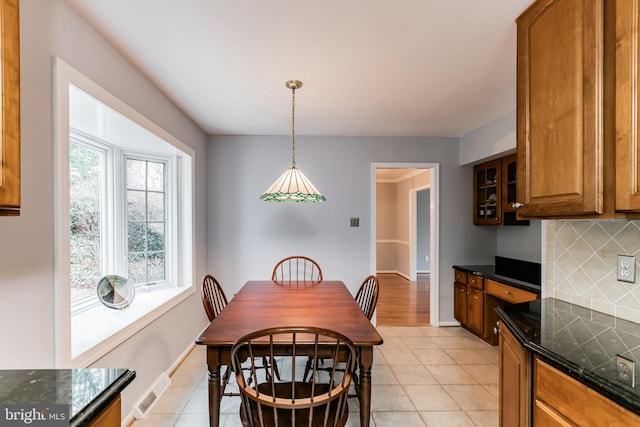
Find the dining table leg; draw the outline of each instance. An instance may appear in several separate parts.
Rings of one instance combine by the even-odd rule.
[[[364,427],[368,427],[370,422],[371,402],[371,372],[373,360],[373,348],[369,346],[359,348],[359,394],[358,392],[360,403],[360,425]]]
[[[219,360],[219,353],[214,349],[207,347],[207,358],[208,374],[209,426],[212,427],[219,427],[220,413],[221,387],[221,378],[220,374],[221,366]]]

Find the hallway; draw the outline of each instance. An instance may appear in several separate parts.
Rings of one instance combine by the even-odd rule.
[[[430,326],[430,274],[418,274],[417,281],[410,281],[396,274],[380,273],[378,277],[380,285],[380,293],[376,313],[376,326]]]

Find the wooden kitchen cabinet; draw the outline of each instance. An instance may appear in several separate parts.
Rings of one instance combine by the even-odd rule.
[[[566,0],[538,0],[517,19],[517,201],[523,204],[517,213],[522,217],[544,217],[570,215],[601,214],[603,210],[603,87],[604,11],[603,0],[584,1]]]
[[[463,326],[480,337],[484,338],[484,278],[481,276],[460,271],[461,270],[454,270],[454,276],[456,280],[454,283],[454,318],[460,322]]]
[[[529,220],[518,220],[516,216],[516,209],[513,204],[517,202],[516,192],[517,170],[517,156],[515,154],[478,165],[474,167],[474,203],[473,222],[477,225],[529,225]]]
[[[458,321],[463,325],[467,325],[467,298],[468,288],[466,284],[455,282],[454,285],[454,318]]]
[[[510,331],[504,326],[499,327],[500,356],[499,361],[499,418],[501,427],[525,427],[531,425],[531,389],[532,385],[531,362],[531,354],[522,347]]]
[[[474,168],[474,180],[473,223],[477,225],[500,225],[502,220],[501,211],[502,201],[501,178],[501,162],[499,158],[476,166]]]
[[[481,289],[477,289],[469,286],[467,305],[467,325],[468,329],[477,335],[484,337],[484,293]]]
[[[517,74],[517,202],[522,204],[517,213],[517,218],[579,218],[583,219],[640,218],[640,175],[637,171],[640,164],[638,125],[640,115],[638,74],[640,65],[639,0],[597,0],[586,2],[570,0],[538,0],[517,19],[518,35]]]
[[[114,398],[112,402],[107,405],[93,420],[89,422],[88,427],[106,427],[119,426],[121,423],[121,397],[119,393],[116,398]]]
[[[640,17],[639,0],[616,0],[615,5],[615,155],[615,186],[616,190],[615,205],[617,211],[640,211],[640,175],[636,172],[640,163],[638,126],[640,115],[638,100],[640,90],[638,86],[640,59],[640,34],[638,30],[638,21]]]
[[[533,301],[539,298],[539,294],[531,292],[511,286],[489,279],[485,280],[485,292],[507,302],[515,304],[525,302]]]
[[[517,196],[517,154],[512,154],[501,159],[502,180],[501,185],[502,197],[501,195],[502,203],[501,207],[502,213],[502,225],[529,225],[530,221],[517,218],[516,210]]]
[[[535,363],[535,400],[533,416],[533,422],[536,427],[589,425],[596,426],[640,426],[640,417],[558,370],[536,358]]]

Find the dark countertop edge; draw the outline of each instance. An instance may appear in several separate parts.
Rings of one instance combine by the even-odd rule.
[[[518,342],[525,348],[529,350],[543,361],[611,400],[619,404],[625,408],[635,413],[640,415],[640,402],[635,394],[589,371],[557,354],[550,351],[530,341],[527,337],[521,330],[499,306],[496,311],[501,321],[513,334]]]
[[[82,410],[75,415],[70,421],[70,427],[78,427],[87,426],[94,418],[98,414],[107,407],[116,396],[124,390],[124,388],[132,382],[136,375],[135,370],[128,370],[115,381]]]
[[[454,265],[453,268],[478,275],[493,280],[518,288],[531,292],[539,294],[541,293],[541,286],[500,275],[495,274],[495,265],[478,265],[474,266]]]

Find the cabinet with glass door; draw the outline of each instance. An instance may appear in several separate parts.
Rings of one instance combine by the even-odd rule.
[[[501,159],[502,177],[502,225],[529,225],[529,220],[523,220],[517,219],[516,213],[517,203],[516,193],[517,163],[517,154],[512,154]]]
[[[492,225],[501,224],[502,220],[501,216],[502,210],[501,202],[502,198],[501,183],[502,174],[501,169],[501,160],[498,159],[474,166],[474,197],[473,210],[474,208],[473,221],[475,225]]]

